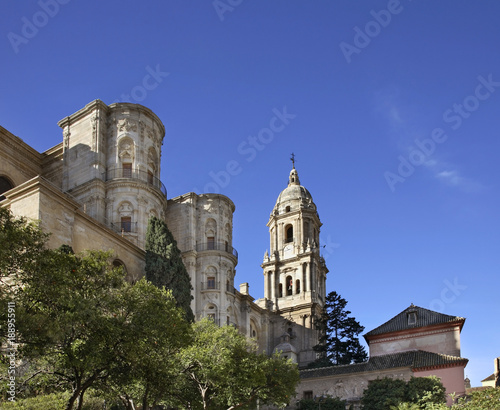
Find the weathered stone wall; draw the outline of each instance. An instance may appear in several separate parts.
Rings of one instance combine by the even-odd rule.
[[[38,175],[41,173],[42,155],[25,143],[21,139],[0,126],[0,150],[1,154],[0,167],[0,176],[6,177],[15,187]]]
[[[399,335],[388,335],[386,338],[382,337],[370,341],[370,357],[392,353],[414,350],[422,350],[437,353],[446,354],[454,356],[460,356],[460,329],[458,325],[451,328],[448,326],[437,327],[433,329],[429,328],[419,329]]]
[[[40,177],[36,177],[10,191],[7,195],[7,199],[3,205],[9,207],[14,214],[40,221],[41,229],[51,234],[48,241],[49,247],[56,248],[64,244],[70,245],[77,252],[91,249],[113,251],[113,259],[119,259],[125,267],[129,278],[135,280],[144,275],[144,252],[108,228],[87,215],[80,209],[80,205],[69,197],[59,191],[54,185]]]

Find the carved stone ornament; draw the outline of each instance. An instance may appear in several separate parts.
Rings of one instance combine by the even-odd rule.
[[[119,213],[122,215],[128,214],[132,212],[133,210],[130,203],[126,202],[122,204],[119,209]]]
[[[124,131],[128,132],[130,131],[137,132],[137,124],[131,121],[127,118],[126,118],[118,120],[118,122],[117,127],[119,132],[123,132]]]
[[[69,126],[64,133],[63,135],[64,137],[64,145],[65,149],[68,149],[69,147],[69,142],[71,134],[69,128]]]

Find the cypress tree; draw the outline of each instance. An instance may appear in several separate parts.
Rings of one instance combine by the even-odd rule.
[[[149,219],[146,236],[146,279],[159,288],[171,289],[178,306],[182,308],[186,313],[186,319],[190,321],[194,321],[194,316],[190,306],[192,298],[191,293],[192,288],[189,275],[182,260],[180,251],[172,234],[163,220],[153,216]]]

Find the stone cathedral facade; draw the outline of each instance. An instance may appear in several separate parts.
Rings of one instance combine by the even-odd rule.
[[[209,316],[219,325],[232,324],[242,333],[256,340],[261,350],[270,353],[277,349],[303,367],[316,358],[312,347],[318,343],[318,332],[315,328],[315,320],[319,317],[325,298],[326,265],[319,252],[319,238],[321,223],[311,195],[307,189],[300,185],[298,173],[294,166],[290,173],[288,185],[279,195],[269,217],[270,246],[262,264],[265,287],[264,297],[256,300],[248,293],[248,284],[244,283],[235,288],[235,275],[239,256],[232,243],[234,203],[227,197],[219,194],[197,194],[192,192],[173,198],[168,198],[166,189],[160,179],[161,151],[165,130],[161,121],[151,110],[138,104],[118,103],[107,105],[97,99],[58,123],[62,130],[62,142],[41,154],[0,126],[0,205],[10,208],[14,214],[40,220],[43,229],[51,233],[49,245],[55,247],[68,243],[77,252],[87,249],[113,250],[114,264],[123,266],[132,281],[144,275],[145,237],[149,217],[153,215],[165,220],[175,238],[190,276],[193,289],[192,309],[197,319]]]
[[[112,251],[115,265],[123,266],[130,280],[136,280],[145,274],[145,236],[149,217],[153,215],[166,221],[176,240],[191,279],[193,290],[192,310],[196,318],[209,317],[218,324],[235,326],[241,333],[256,340],[261,351],[278,351],[304,368],[316,358],[313,348],[318,342],[316,324],[325,303],[327,266],[319,251],[320,219],[311,194],[300,182],[298,173],[294,166],[290,172],[288,184],[278,196],[267,223],[270,240],[263,262],[264,297],[257,300],[248,293],[248,284],[244,283],[235,288],[235,278],[238,254],[232,244],[234,203],[225,195],[188,193],[170,199],[160,178],[161,152],[165,129],[160,119],[145,106],[127,103],[105,104],[98,99],[58,123],[62,130],[62,143],[40,153],[0,126],[0,206],[8,207],[14,214],[38,220],[43,230],[50,233],[49,246],[71,245],[76,253],[90,248]],[[302,370],[295,400],[330,395],[341,397],[356,409],[360,408],[361,397],[370,380],[385,376],[403,379],[433,375],[440,377],[448,393],[465,394],[464,369],[468,360],[461,357],[460,336],[465,318],[445,315],[412,305],[405,310],[364,336],[369,347],[369,361],[358,364]]]

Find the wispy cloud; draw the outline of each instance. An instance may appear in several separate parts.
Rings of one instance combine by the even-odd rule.
[[[459,189],[464,192],[469,193],[473,193],[481,191],[485,188],[480,182],[474,180],[474,179],[463,176],[456,166],[436,159],[432,159],[423,164],[432,174],[435,179],[441,183],[447,186]]]

